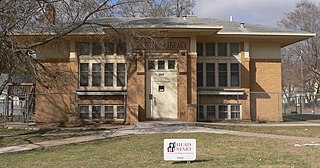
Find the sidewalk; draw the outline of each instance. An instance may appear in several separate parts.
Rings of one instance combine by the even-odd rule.
[[[298,143],[320,143],[320,138],[312,138],[304,137],[288,136],[268,134],[256,133],[235,131],[216,129],[202,127],[200,123],[180,122],[144,122],[142,123],[138,123],[132,126],[119,127],[108,130],[100,131],[94,135],[82,136],[70,138],[55,140],[46,141],[32,144],[21,145],[8,147],[0,148],[0,154],[15,152],[28,151],[41,148],[53,147],[72,144],[82,143],[99,140],[115,137],[121,136],[134,135],[148,134],[171,133],[197,133],[195,132],[218,134],[223,134],[239,136],[257,137],[262,138],[266,138],[286,140],[296,141]],[[221,123],[211,123],[209,124],[223,124]],[[203,123],[204,125],[209,123]]]

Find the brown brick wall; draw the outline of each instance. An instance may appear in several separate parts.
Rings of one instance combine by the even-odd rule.
[[[70,122],[74,122],[76,114],[75,113],[77,106],[76,102],[77,98],[75,94],[71,94],[76,90],[77,84],[77,71],[76,73],[73,66],[77,64],[72,60],[65,60],[60,62],[54,61],[41,63],[46,67],[46,72],[42,73],[41,78],[46,82],[41,83],[38,81],[36,85],[36,105],[35,103],[36,122],[49,123],[53,123],[60,122],[58,123]]]
[[[146,113],[145,96],[146,98],[145,91],[146,91],[145,84],[145,74],[146,76],[145,67],[145,57],[141,57],[134,60],[128,61],[127,64],[128,81],[127,88],[127,122],[133,123],[135,121],[139,120],[143,121],[146,120]],[[139,111],[134,111],[137,110]]]

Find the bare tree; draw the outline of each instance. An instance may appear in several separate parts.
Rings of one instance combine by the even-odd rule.
[[[112,27],[111,23],[106,23],[92,22],[91,20],[96,18],[103,17],[136,16],[136,15],[147,16],[180,16],[190,10],[194,5],[194,1],[180,0],[169,1],[129,0],[28,0],[22,1],[0,0],[0,40],[1,44],[0,49],[0,74],[7,74],[7,78],[0,86],[0,94],[5,86],[12,78],[16,74],[22,74],[37,81],[41,84],[44,84],[43,74],[47,72],[47,77],[55,79],[58,75],[48,73],[49,71],[45,65],[43,65],[34,58],[33,50],[38,47],[58,39],[87,25],[97,25],[101,27]],[[16,35],[30,33],[43,33],[41,32],[51,33],[51,36],[44,36],[40,38],[29,38],[29,41],[22,42]],[[126,33],[138,38],[140,35],[130,32]],[[127,31],[117,30],[118,35]]]
[[[283,56],[282,60],[283,66],[282,70],[283,78],[283,87],[285,92],[289,92],[290,95],[295,92],[310,93],[305,95],[306,101],[310,102],[317,99],[316,95],[313,93],[319,93],[320,75],[320,8],[320,3],[318,4],[304,0],[300,1],[302,2],[297,3],[294,11],[287,13],[283,19],[279,23],[280,27],[286,28],[294,30],[312,32],[317,34],[316,37],[307,40],[296,44],[291,45],[287,47],[283,50]]]

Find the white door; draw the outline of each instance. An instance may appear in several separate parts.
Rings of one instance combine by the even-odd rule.
[[[170,66],[168,66],[168,60],[151,60],[156,62],[158,61],[162,63],[165,62],[165,66],[160,66],[156,65],[153,69],[149,70],[147,76],[147,118],[156,119],[174,119],[178,118],[177,111],[178,110],[177,105],[177,73],[175,69],[175,60],[173,68],[173,61],[169,60]]]

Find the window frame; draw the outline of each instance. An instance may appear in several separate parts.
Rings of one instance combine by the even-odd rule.
[[[117,121],[121,122],[126,120],[126,106],[123,104],[79,104],[78,107],[79,108],[78,112],[79,120],[86,121],[99,121],[103,120],[108,121]],[[82,107],[87,107],[88,109],[88,118],[80,118],[81,114],[80,108]],[[106,110],[105,112],[107,106],[112,107],[112,118],[106,118]],[[123,107],[124,118],[120,118],[118,117],[118,113],[117,109],[119,106]],[[100,107],[100,116],[96,118],[94,118],[94,107]],[[109,114],[111,114],[110,112]]]
[[[79,75],[78,85],[80,90],[95,89],[99,88],[101,90],[125,90],[127,87],[127,67],[126,63],[124,59],[113,60],[113,59],[103,61],[91,60],[87,60],[83,59],[82,61],[80,58],[79,69],[79,73],[80,71],[80,68],[81,64],[88,64],[89,66],[89,78],[88,85],[86,86],[81,86],[80,83],[81,77],[80,79],[81,72]],[[113,65],[113,82],[112,86],[106,86],[105,80],[106,78],[105,74],[109,71],[105,71],[105,64],[109,64],[107,63],[112,63]],[[100,82],[100,86],[93,86],[93,81],[92,76],[93,72],[92,65],[95,64],[100,64],[100,75],[101,79]],[[124,85],[122,86],[118,86],[118,79],[117,64],[123,64],[125,65],[124,76]]]
[[[200,88],[241,88],[241,66],[242,66],[241,62],[232,60],[198,60],[197,65],[197,87]],[[207,65],[209,64],[214,64],[215,68],[215,70],[214,74],[215,78],[214,82],[215,82],[214,86],[208,86],[207,79]],[[220,85],[220,77],[219,64],[227,64],[227,85],[225,86]],[[235,86],[236,85],[232,85],[231,81],[232,73],[235,71],[231,71],[231,64],[238,64],[239,71],[238,72],[239,81],[239,85]],[[199,76],[200,72],[198,68],[202,63],[202,85],[199,85]]]
[[[209,121],[226,120],[242,120],[242,105],[240,104],[200,104],[199,103],[197,112],[198,120],[199,121]],[[233,106],[237,106],[239,107],[239,111],[237,111],[239,114],[239,118],[232,118],[232,112],[233,114],[232,107]],[[220,118],[220,112],[219,107],[221,106],[226,106],[226,110],[222,112],[226,114],[227,114],[226,118]],[[210,109],[207,107],[214,107],[214,118],[208,118],[208,113],[210,113],[208,109]],[[199,117],[201,116],[201,111],[203,116],[203,118]],[[201,110],[202,108],[202,111]]]

